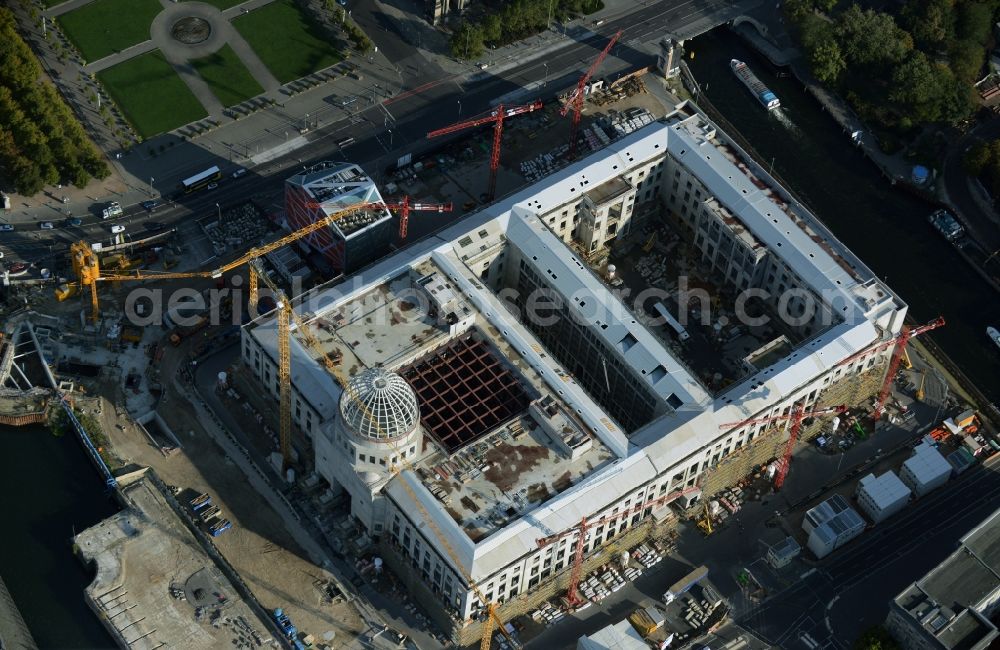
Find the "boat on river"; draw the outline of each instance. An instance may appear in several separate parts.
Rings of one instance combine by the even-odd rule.
[[[746,63],[733,58],[730,62],[731,68],[735,74],[757,99],[762,105],[770,111],[780,107],[780,101],[773,92],[764,85],[749,68]]]

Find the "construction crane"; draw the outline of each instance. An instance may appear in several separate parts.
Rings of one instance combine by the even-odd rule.
[[[791,430],[774,479],[774,489],[778,490],[782,487],[788,472],[794,446],[798,439],[803,419],[827,415],[846,413],[847,407],[843,405],[817,409],[806,410],[804,406],[796,404],[789,413],[776,415],[760,418],[753,418],[741,421],[720,425],[720,429],[728,429],[739,428],[749,425],[780,422],[785,421],[791,421]]]
[[[453,203],[439,203],[415,202],[411,203],[409,196],[404,196],[399,202],[391,202],[371,203],[366,205],[373,207],[383,207],[389,210],[398,211],[400,216],[399,233],[400,240],[407,238],[409,214],[413,211],[422,211],[443,213],[452,211],[453,207]],[[318,202],[306,202],[305,207],[309,209],[317,209],[322,207],[322,204]]]
[[[575,526],[556,534],[537,539],[536,543],[540,549],[571,535],[576,534],[577,538],[573,555],[573,561],[566,598],[569,607],[575,607],[583,602],[578,589],[581,577],[583,557],[588,531],[592,528],[613,522],[619,519],[653,507],[664,506],[681,497],[699,491],[698,487],[690,487],[683,490],[673,492],[667,495],[644,502],[618,512],[607,515],[594,520],[589,520],[585,517]]]
[[[569,96],[560,113],[564,118],[571,109],[573,113],[571,121],[569,150],[568,155],[570,160],[575,158],[577,146],[577,136],[585,94],[584,89],[600,65],[607,56],[611,49],[623,33],[620,29],[610,40],[603,50],[597,57],[586,72],[579,80],[575,89]]]
[[[99,313],[97,283],[111,281],[139,281],[210,278],[221,278],[225,273],[242,266],[255,259],[289,244],[353,213],[373,207],[379,207],[382,203],[360,203],[329,215],[262,246],[252,248],[239,257],[213,270],[188,272],[161,272],[141,270],[125,273],[102,273],[98,256],[84,240],[70,244],[70,255],[73,268],[82,288],[89,288],[92,308],[92,321],[96,323]]]
[[[501,147],[501,139],[504,121],[508,118],[541,109],[544,105],[539,99],[529,104],[510,106],[499,105],[485,116],[457,123],[428,133],[428,139],[456,132],[468,128],[472,128],[493,123],[493,141],[490,162],[490,175],[489,188],[487,194],[489,200],[495,199],[496,181],[499,164]]]
[[[406,240],[408,233],[408,225],[409,215],[411,211],[422,212],[436,212],[440,213],[451,212],[453,208],[453,203],[434,203],[418,202],[410,203],[410,196],[403,196],[400,202],[392,203],[386,203],[385,207],[391,210],[397,211],[399,215],[399,239]]]
[[[888,340],[879,342],[861,351],[849,356],[836,365],[841,366],[846,365],[861,357],[893,347],[893,351],[890,361],[872,416],[873,421],[878,421],[884,411],[885,406],[908,343],[911,339],[945,325],[945,319],[940,316],[924,325],[912,328],[904,324],[900,334]]]
[[[390,472],[394,477],[406,470],[413,470],[412,465],[403,457],[402,450],[397,447],[397,440],[383,434],[378,419],[373,417],[367,406],[352,389],[352,385],[336,359],[332,359],[312,333],[310,324],[296,312],[282,290],[263,272],[255,262],[249,265],[250,274],[251,300],[256,301],[258,281],[263,281],[274,293],[278,305],[279,355],[283,360],[290,349],[291,322],[295,324],[295,330],[302,338],[307,346],[343,389],[361,408],[363,413],[395,450],[400,463],[391,465]],[[457,572],[463,576],[476,596],[484,606],[486,617],[484,622],[480,646],[482,650],[489,650],[494,628],[498,629],[514,648],[519,646],[507,631],[497,612],[499,606],[487,599],[475,581],[462,567],[462,560],[406,480],[401,478],[397,481],[420,513],[422,519],[451,560]],[[279,391],[282,401],[286,390],[290,394],[290,376],[282,371],[279,375],[280,385]],[[282,424],[290,432],[290,415],[282,411]],[[287,369],[289,365],[282,362],[278,366]]]
[[[95,321],[98,313],[97,281],[142,281],[166,279],[220,278],[225,273],[245,264],[249,265],[249,289],[251,304],[255,304],[259,296],[259,282],[263,281],[274,291],[277,305],[279,357],[280,444],[285,464],[290,460],[290,436],[291,428],[290,405],[290,351],[291,323],[295,322],[296,330],[350,397],[360,404],[367,417],[380,429],[380,425],[352,390],[350,381],[333,359],[322,350],[322,346],[311,333],[308,324],[293,310],[291,301],[258,266],[259,258],[355,212],[385,204],[380,202],[358,204],[330,215],[263,246],[251,249],[236,259],[211,271],[176,273],[161,273],[145,271],[123,274],[102,274],[97,257],[86,242],[77,242],[71,245],[71,258],[81,285],[90,287],[93,315]],[[507,631],[497,613],[498,606],[486,598],[474,579],[462,567],[462,560],[407,482],[401,479],[399,483],[420,512],[424,522],[438,540],[456,569],[468,583],[471,589],[484,606],[486,614],[480,650],[489,650],[493,628],[498,626],[500,633],[515,647],[519,647]],[[398,452],[396,457],[402,459],[401,465],[392,465],[390,469],[393,476],[413,467]],[[397,442],[389,439],[395,449]]]

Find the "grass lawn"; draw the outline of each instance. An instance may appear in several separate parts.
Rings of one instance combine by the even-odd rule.
[[[91,62],[150,39],[150,22],[164,9],[158,0],[95,0],[56,18],[70,40],[80,51],[86,61]]]
[[[274,76],[283,84],[337,63],[342,57],[328,41],[328,37],[319,26],[303,13],[292,0],[278,0],[244,15],[239,16],[232,21],[239,32],[245,38]]]
[[[215,95],[225,107],[229,107],[262,93],[263,89],[252,76],[229,45],[225,45],[218,51],[204,58],[191,61],[192,65],[198,73],[207,83]]]
[[[133,58],[97,73],[99,79],[135,128],[144,139],[173,129],[206,116],[206,111],[158,50]]]

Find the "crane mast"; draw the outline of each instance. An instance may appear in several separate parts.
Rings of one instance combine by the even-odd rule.
[[[603,50],[597,57],[586,72],[579,80],[576,87],[559,113],[564,117],[571,109],[573,113],[571,120],[569,151],[568,155],[570,160],[576,159],[577,137],[585,93],[584,89],[600,65],[623,33],[620,29],[610,40]]]
[[[490,177],[487,195],[490,200],[495,199],[496,187],[496,180],[499,164],[504,120],[511,117],[541,109],[543,105],[539,99],[529,104],[513,106],[498,105],[489,115],[457,123],[428,133],[428,139],[487,124],[493,124],[493,138],[490,162]]]

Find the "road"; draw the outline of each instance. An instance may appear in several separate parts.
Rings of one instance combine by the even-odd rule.
[[[963,161],[967,150],[976,143],[984,141],[988,142],[1000,137],[1000,119],[993,118],[971,130],[950,146],[944,162],[943,171],[943,180],[949,199],[957,207],[976,239],[988,254],[1000,249],[1000,232],[995,214],[988,210],[974,195],[975,190],[964,168]]]
[[[936,491],[912,503],[903,511],[838,551],[792,586],[761,604],[748,606],[738,621],[772,644],[788,649],[845,648],[866,628],[882,623],[886,615],[885,603],[955,550],[959,539],[995,510],[1000,498],[1000,475],[995,456],[990,463],[975,467]]]
[[[624,30],[624,35],[601,69],[602,75],[613,77],[624,70],[651,63],[652,55],[640,47],[657,40],[668,32],[689,31],[723,22],[758,4],[759,0],[746,0],[734,4],[711,0],[673,0],[637,7],[629,14],[604,21],[597,33],[579,26],[566,32],[572,38],[538,60],[529,51],[515,57],[509,68],[485,71],[472,75],[446,75],[441,68],[422,58],[404,39],[375,25],[379,18],[377,0],[362,0],[353,8],[363,25],[369,20],[369,33],[394,65],[407,67],[403,92],[375,104],[363,97],[342,111],[343,117],[311,132],[306,145],[252,169],[240,179],[225,178],[217,189],[180,197],[149,216],[139,205],[127,206],[124,216],[102,222],[97,205],[79,227],[69,227],[56,217],[52,219],[58,227],[51,231],[38,231],[33,218],[19,224],[16,216],[9,219],[19,230],[0,234],[0,249],[8,261],[21,260],[49,266],[71,240],[110,241],[110,224],[124,223],[130,234],[148,220],[174,225],[214,210],[215,204],[228,205],[255,193],[279,193],[289,170],[333,157],[360,162],[378,181],[384,168],[393,165],[401,153],[423,151],[443,145],[443,139],[427,142],[423,133],[487,111],[499,98],[522,102],[539,98],[547,100],[571,85],[617,30]],[[349,134],[355,141],[344,149],[335,144]],[[236,167],[220,157],[216,163],[227,172]],[[175,182],[191,170],[181,170]]]

